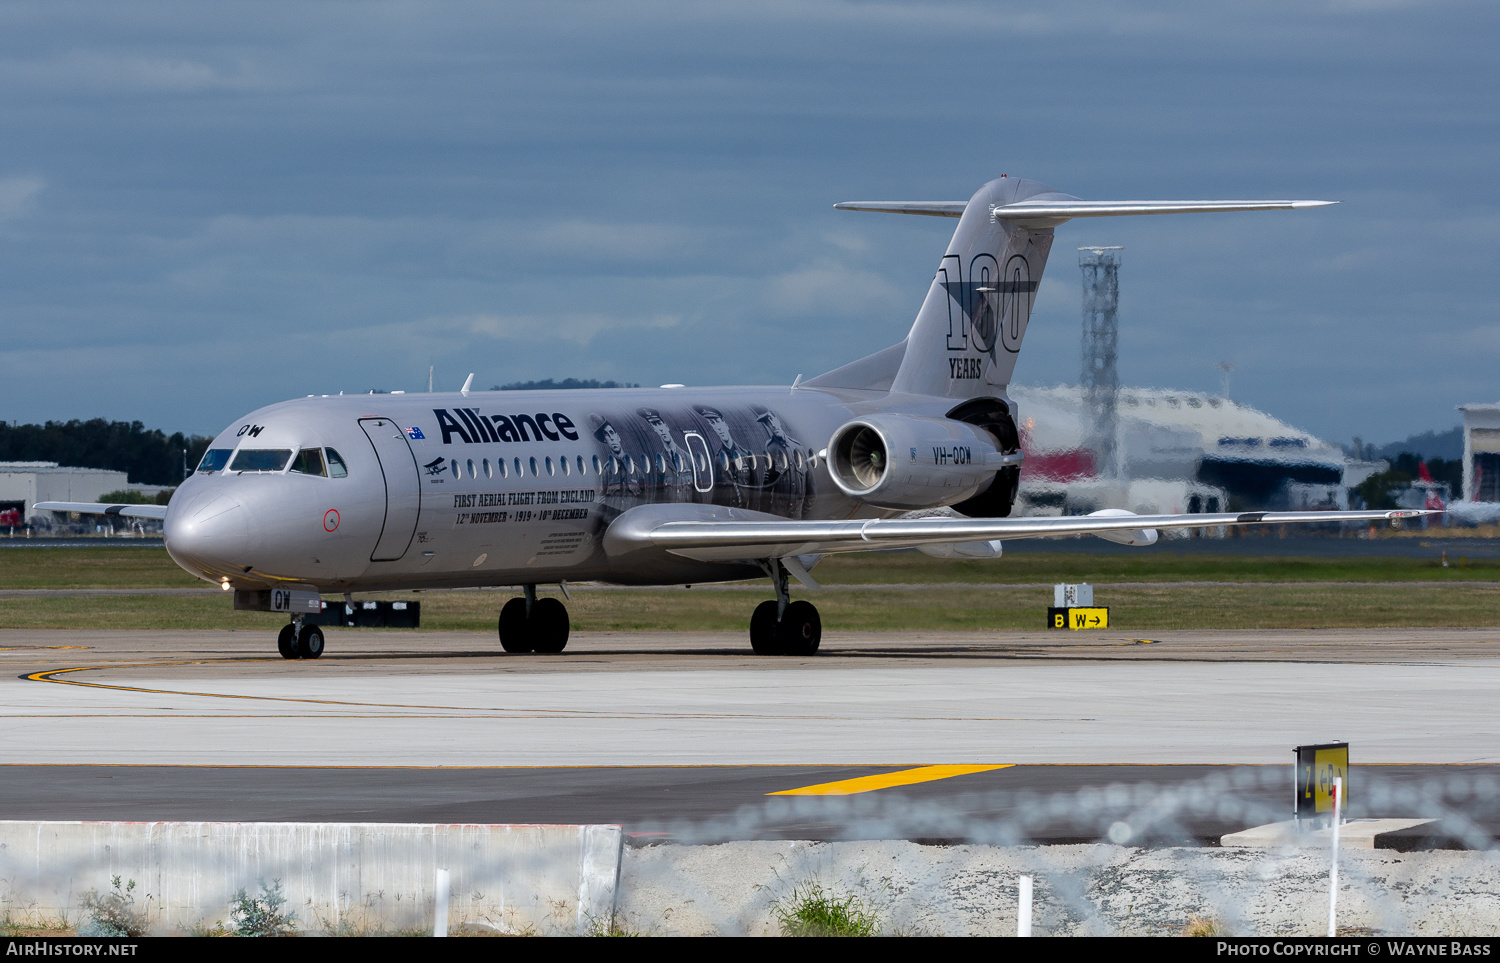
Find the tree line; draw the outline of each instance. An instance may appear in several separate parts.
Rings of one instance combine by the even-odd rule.
[[[1353,490],[1364,507],[1373,510],[1396,509],[1396,497],[1420,476],[1420,467],[1424,462],[1420,455],[1403,451],[1393,461],[1390,469],[1371,476]],[[1450,501],[1462,498],[1463,459],[1427,458],[1425,464],[1433,481],[1448,484]]]
[[[212,438],[175,432],[169,436],[157,428],[148,430],[141,422],[109,421],[99,418],[89,420],[49,421],[44,424],[11,425],[0,423],[0,461],[51,461],[63,466],[107,469],[126,472],[130,483],[174,486],[183,480],[184,448],[189,469],[196,467]]]

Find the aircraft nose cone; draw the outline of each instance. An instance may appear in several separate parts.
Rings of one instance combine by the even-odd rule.
[[[249,547],[249,528],[246,511],[238,500],[225,493],[206,493],[185,506],[181,511],[169,511],[164,527],[164,539],[169,552],[176,559],[209,575],[226,574],[243,566]]]

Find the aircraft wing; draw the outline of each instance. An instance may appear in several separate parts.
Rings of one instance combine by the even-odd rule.
[[[35,503],[33,508],[39,510],[140,518],[162,520],[166,517],[167,506],[150,504],[119,504],[49,501]]]
[[[1148,515],[1113,510],[1082,516],[977,519],[956,517],[933,517],[832,521],[797,521],[757,512],[702,505],[643,505],[624,513],[611,524],[603,539],[605,551],[615,557],[650,547],[699,561],[726,561],[885,550],[995,540],[1088,534],[1127,544],[1154,544],[1158,529],[1331,522],[1394,522],[1434,512],[1420,510],[1272,512]]]

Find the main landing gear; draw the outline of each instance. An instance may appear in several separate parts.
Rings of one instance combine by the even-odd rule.
[[[821,621],[816,607],[807,601],[790,602],[789,598],[787,569],[780,559],[771,559],[763,564],[771,578],[777,595],[777,599],[764,601],[754,610],[750,625],[751,646],[754,652],[760,655],[793,655],[808,656],[817,653],[821,638]]]
[[[537,598],[535,584],[524,585],[525,596],[511,599],[504,605],[499,616],[498,633],[502,648],[508,652],[558,653],[563,651],[568,641],[570,626],[566,606],[556,598]]]
[[[317,659],[323,654],[325,641],[322,629],[314,625],[304,624],[303,615],[297,614],[292,616],[291,623],[283,627],[278,636],[278,651],[284,659]]]

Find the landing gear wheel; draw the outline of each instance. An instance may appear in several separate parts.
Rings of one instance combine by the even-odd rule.
[[[777,614],[778,604],[776,600],[767,600],[758,605],[753,614],[750,624],[750,634],[752,649],[757,655],[774,655],[782,653],[778,630]]]
[[[558,598],[540,598],[533,604],[529,627],[533,644],[533,650],[540,653],[558,653],[563,651],[569,638],[570,625],[565,605]]]
[[[288,623],[280,631],[277,642],[278,651],[283,658],[290,660],[298,658],[296,630],[292,624]]]
[[[506,652],[517,653],[532,652],[534,647],[532,632],[526,614],[526,599],[517,597],[508,600],[502,608],[499,618],[498,631],[501,646]]]
[[[808,656],[817,653],[821,637],[821,622],[816,607],[809,602],[798,600],[788,605],[777,628],[777,634],[783,654]]]
[[[297,636],[297,653],[300,658],[307,659],[317,659],[323,654],[325,641],[323,632],[319,626],[304,624]]]

